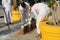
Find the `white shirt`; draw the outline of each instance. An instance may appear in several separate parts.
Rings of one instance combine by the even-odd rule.
[[[60,5],[60,1],[56,1],[56,3],[58,4],[58,8]]]
[[[32,10],[31,10],[34,15],[36,20],[37,32],[39,35],[40,33],[40,28],[39,30],[40,25],[39,27],[40,24],[39,23],[50,13],[50,9],[46,4],[42,3],[36,3],[38,4],[34,4],[32,8]]]
[[[30,7],[28,3],[26,2],[25,1],[26,7],[26,12],[24,13],[28,14],[28,11]],[[21,15],[21,17],[24,12],[23,10],[24,10],[22,6],[20,4],[19,9]]]
[[[7,9],[11,7],[11,0],[2,0],[2,4],[4,8],[5,7]]]
[[[43,11],[42,12],[45,10],[47,10],[47,14],[48,12],[47,8],[48,10],[49,8],[46,4],[42,3],[37,3],[33,5],[32,9],[32,13],[34,13],[36,19],[39,13],[39,12]]]

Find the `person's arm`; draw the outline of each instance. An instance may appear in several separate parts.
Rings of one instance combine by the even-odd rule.
[[[20,10],[20,12],[24,19],[26,19],[26,15],[24,10]]]
[[[28,11],[29,14],[31,14],[31,6]]]
[[[26,14],[24,12],[22,15],[24,18],[25,20],[26,18]]]
[[[19,9],[20,13],[23,18],[26,19],[26,15],[24,10],[21,6],[20,4]]]
[[[31,11],[31,13],[33,13],[35,17],[36,20],[38,15],[35,8],[32,8]]]

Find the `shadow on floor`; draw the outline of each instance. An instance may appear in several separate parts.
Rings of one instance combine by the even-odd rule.
[[[20,29],[20,25],[10,28],[10,31],[9,29],[3,30],[0,31],[0,36],[6,35],[11,33],[14,32],[15,32]]]

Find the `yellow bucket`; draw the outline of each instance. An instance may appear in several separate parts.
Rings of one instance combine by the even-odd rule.
[[[12,22],[16,22],[21,20],[21,16],[19,11],[17,11],[13,10],[12,13]]]
[[[60,40],[60,26],[55,26],[46,24],[46,21],[44,22],[45,21],[41,22],[39,26],[40,26],[40,29],[42,33],[42,39],[40,40]]]

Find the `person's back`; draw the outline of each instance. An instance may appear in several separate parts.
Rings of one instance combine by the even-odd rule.
[[[38,3],[34,4],[35,5],[31,8],[34,9],[38,10],[42,9],[47,8],[45,7],[49,8],[46,4],[42,3]]]
[[[48,10],[49,8],[46,4],[42,3],[37,3],[32,6],[32,11],[38,12],[34,14],[36,14],[36,16],[37,16],[41,10],[42,11],[47,10],[47,12],[51,10]],[[40,14],[41,14],[41,13],[40,12]]]

